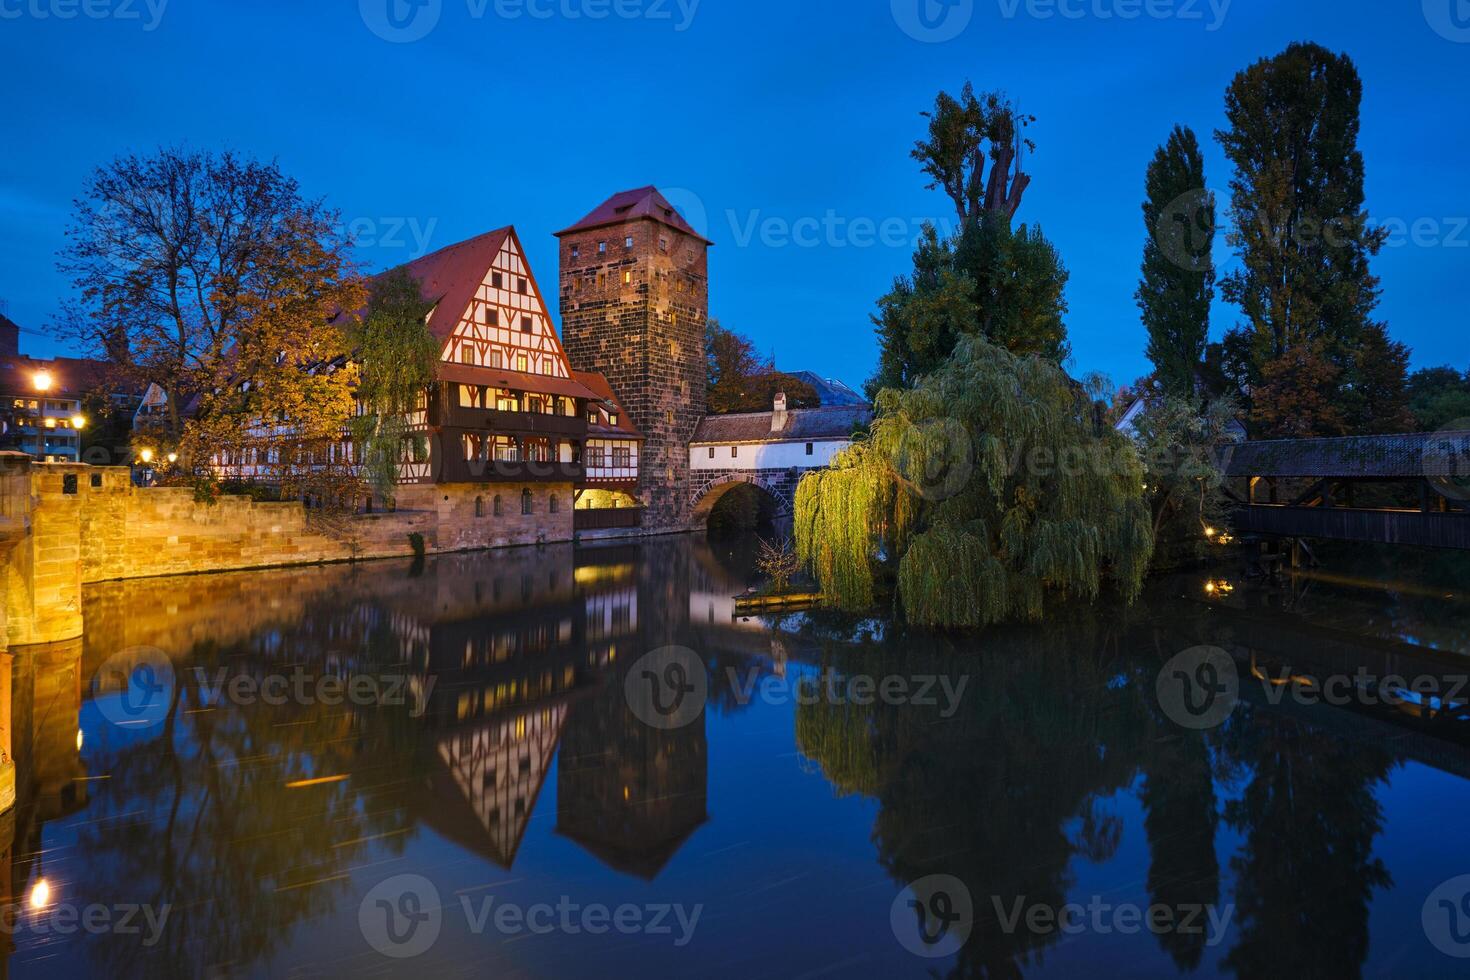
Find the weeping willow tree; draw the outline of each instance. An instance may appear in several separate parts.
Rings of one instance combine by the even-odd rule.
[[[838,456],[830,468],[807,475],[795,496],[798,551],[831,599],[846,609],[872,605],[880,574],[895,577],[899,605],[910,621],[923,625],[973,627],[1008,620],[1039,620],[1048,593],[1093,599],[1110,579],[1130,601],[1139,593],[1153,550],[1152,516],[1144,496],[1142,466],[1130,441],[1098,421],[1089,397],[1053,361],[1037,356],[1018,356],[979,337],[965,337],[945,365],[911,389],[880,391],[869,435]]]
[[[424,437],[410,435],[410,416],[419,409],[422,396],[434,379],[440,344],[427,329],[426,318],[433,305],[424,299],[418,281],[402,268],[378,276],[371,288],[367,315],[350,332],[355,359],[364,366],[356,393],[363,410],[352,420],[352,433],[361,467],[361,478],[387,501],[393,499],[406,442]]]

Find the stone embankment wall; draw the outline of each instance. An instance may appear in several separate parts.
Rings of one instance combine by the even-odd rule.
[[[428,554],[573,540],[573,487],[543,484],[463,485],[409,487],[400,492],[396,512],[331,516],[306,510],[300,503],[257,502],[244,497],[224,497],[214,505],[198,502],[189,488],[134,488],[127,468],[66,464],[35,464],[25,454],[0,453],[0,587],[4,590],[2,639],[11,647],[79,637],[82,631],[81,588],[84,583],[180,574],[261,568],[412,555],[411,533],[421,534]]]

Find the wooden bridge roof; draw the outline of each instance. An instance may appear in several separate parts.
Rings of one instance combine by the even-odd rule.
[[[1226,447],[1222,461],[1227,477],[1244,477],[1404,479],[1426,477],[1470,477],[1470,430],[1464,431],[1291,440],[1250,441]]]

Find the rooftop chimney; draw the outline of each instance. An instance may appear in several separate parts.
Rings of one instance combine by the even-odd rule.
[[[787,399],[784,392],[777,392],[774,398],[773,412],[771,422],[771,432],[776,433],[783,431],[787,422]]]

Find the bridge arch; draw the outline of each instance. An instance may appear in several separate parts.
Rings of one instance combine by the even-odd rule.
[[[691,501],[691,513],[694,521],[701,524],[707,522],[716,504],[728,493],[740,486],[754,486],[770,497],[775,503],[775,516],[779,522],[790,520],[794,517],[794,491],[799,477],[785,470],[768,473],[760,471],[727,471],[707,475],[694,491]]]

